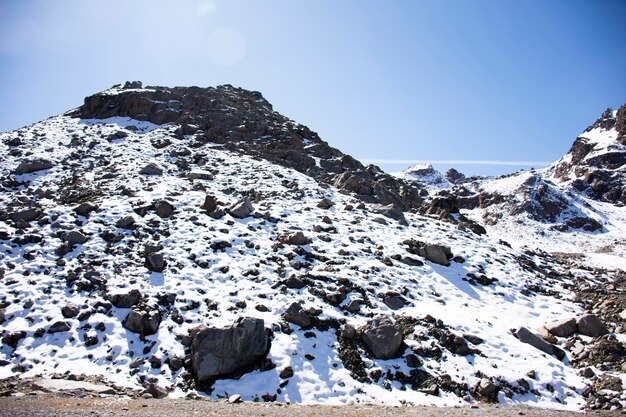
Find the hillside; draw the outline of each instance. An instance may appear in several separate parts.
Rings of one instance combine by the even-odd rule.
[[[260,94],[226,86],[205,89],[150,87],[131,82],[87,98],[83,106],[64,114],[0,136],[0,173],[2,180],[0,223],[0,298],[2,338],[0,375],[9,391],[31,377],[96,380],[131,395],[170,396],[210,395],[213,399],[239,394],[243,400],[339,404],[358,403],[458,405],[475,401],[520,403],[579,411],[589,399],[609,408],[623,405],[624,317],[601,310],[591,314],[581,287],[592,293],[615,277],[609,273],[574,268],[541,250],[515,247],[494,236],[425,215],[419,187],[359,162],[324,143],[314,132],[274,112]]]

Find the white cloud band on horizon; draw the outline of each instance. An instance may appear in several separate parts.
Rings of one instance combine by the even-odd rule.
[[[365,158],[360,160],[364,163],[375,164],[389,164],[402,165],[425,164],[440,164],[463,165],[485,165],[508,166],[523,166],[540,167],[549,165],[551,162],[541,161],[513,161],[491,160],[413,160],[391,159],[369,159]]]

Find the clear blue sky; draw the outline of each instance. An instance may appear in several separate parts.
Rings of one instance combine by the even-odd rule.
[[[290,0],[182,0],[178,1],[0,0],[0,131],[12,130],[80,105],[85,96],[127,80],[142,80],[144,84],[212,86],[227,83],[262,92],[278,111],[318,132],[324,140],[353,156],[366,160],[554,161],[567,151],[573,139],[607,107],[626,103],[626,0],[518,0],[397,1],[341,0],[294,1]],[[443,163],[435,166],[445,170],[451,165],[468,174],[508,173],[519,166]],[[379,163],[387,171],[403,169],[405,164]]]

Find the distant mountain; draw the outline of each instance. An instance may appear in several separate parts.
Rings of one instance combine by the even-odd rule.
[[[606,253],[620,257],[626,256],[626,209],[624,205],[626,194],[626,186],[625,105],[618,110],[608,110],[576,139],[568,153],[550,166],[543,169],[524,171],[498,177],[470,178],[454,175],[454,183],[442,188],[443,194],[455,196],[461,213],[477,222],[485,225],[489,232],[515,244],[529,246],[555,252],[587,253],[592,252]],[[421,186],[432,178],[442,178],[441,174],[429,172],[425,176],[415,175],[415,184]],[[413,169],[409,168],[400,178],[409,178]]]
[[[429,167],[415,168],[401,179],[361,163],[324,142],[311,130],[273,111],[261,94],[232,87],[145,87],[133,81],[86,98],[82,107],[0,136],[0,390],[5,396],[51,387],[37,378],[83,380],[110,386],[103,391],[148,397],[208,395],[216,399],[238,394],[243,400],[341,404],[354,403],[461,405],[479,401],[529,404],[572,410],[620,405],[623,339],[626,317],[620,296],[626,285],[615,273],[577,266],[575,260],[522,246],[484,230],[477,220],[496,218],[487,228],[499,226],[518,201],[550,197],[561,214],[512,212],[511,219],[527,217],[548,230],[561,223],[582,233],[611,234],[614,217],[601,217],[599,208],[623,209],[603,191],[596,201],[572,185],[576,178],[536,172],[491,180],[466,179],[452,171],[445,179]],[[413,180],[424,173],[429,179],[417,185]],[[445,187],[460,193],[436,194]]]

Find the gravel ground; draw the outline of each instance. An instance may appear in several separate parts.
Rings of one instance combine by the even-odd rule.
[[[105,416],[130,417],[166,416],[170,417],[213,416],[229,416],[246,417],[250,416],[283,417],[301,416],[314,417],[349,417],[388,416],[418,417],[494,416],[498,417],[521,416],[536,417],[540,416],[557,417],[572,416],[572,412],[563,412],[527,407],[495,405],[483,405],[460,408],[412,407],[390,407],[361,405],[337,406],[302,406],[273,403],[248,403],[230,404],[224,401],[177,399],[148,400],[113,397],[104,398],[61,396],[40,394],[5,397],[0,398],[0,417],[66,417],[70,416],[83,417]],[[622,413],[594,412],[583,415],[598,416],[620,415]]]

